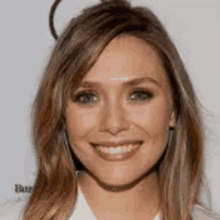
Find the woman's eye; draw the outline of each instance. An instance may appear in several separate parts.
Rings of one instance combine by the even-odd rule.
[[[83,91],[81,92],[80,92],[74,96],[73,100],[75,101],[73,102],[78,102],[78,103],[82,104],[93,103],[89,101],[93,100],[90,98],[95,96],[95,93],[91,91]],[[97,100],[97,98],[94,99]]]
[[[152,92],[149,91],[145,89],[136,89],[132,91],[131,96],[132,97],[135,97],[131,99],[133,100],[131,101],[145,101],[151,99],[153,96]]]
[[[95,92],[91,91],[84,91],[80,92],[73,97],[73,101],[85,105],[91,105],[98,100],[98,99]],[[145,89],[134,89],[130,94],[131,100],[136,102],[137,101],[144,101],[148,100],[153,97],[153,94],[149,91]]]

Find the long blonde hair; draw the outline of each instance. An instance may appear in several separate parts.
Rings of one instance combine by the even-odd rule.
[[[101,2],[83,10],[79,16],[71,20],[57,41],[44,72],[40,86],[33,105],[33,143],[37,160],[37,176],[33,187],[33,191],[26,205],[24,213],[24,220],[31,220],[68,219],[75,205],[77,196],[77,186],[76,171],[85,169],[70,148],[65,127],[65,107],[68,98],[96,61],[109,42],[116,37],[126,35],[131,35],[150,43],[158,53],[162,60],[171,84],[176,111],[177,121],[171,140],[157,166],[163,207],[162,212],[164,220],[191,220],[194,205],[198,204],[206,208],[199,200],[199,195],[204,178],[204,135],[199,104],[190,79],[178,52],[167,32],[162,24],[151,10],[145,7],[132,7],[127,0],[102,0]]]

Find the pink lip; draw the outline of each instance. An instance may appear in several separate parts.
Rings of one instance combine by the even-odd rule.
[[[122,145],[130,144],[143,143],[143,141],[137,140],[126,140],[122,141],[114,141],[116,142],[111,141],[105,142],[91,143],[94,147],[95,146],[99,145],[104,146],[104,145],[110,147],[114,147]]]

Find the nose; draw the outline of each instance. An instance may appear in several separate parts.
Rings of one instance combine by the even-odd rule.
[[[100,132],[108,132],[112,134],[113,135],[115,135],[121,131],[129,129],[129,123],[127,119],[126,120],[126,115],[125,111],[120,104],[114,105],[115,104],[110,104],[107,106],[102,110],[100,124]]]

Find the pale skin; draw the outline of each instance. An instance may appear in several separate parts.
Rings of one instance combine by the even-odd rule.
[[[108,220],[147,220],[153,219],[160,209],[160,191],[158,183],[158,176],[154,168],[160,158],[165,150],[169,134],[169,127],[175,127],[175,117],[171,89],[167,75],[160,59],[157,53],[152,46],[134,37],[126,36],[126,37],[113,39],[107,46],[97,61],[84,78],[82,81],[99,82],[100,86],[89,88],[90,92],[94,91],[89,98],[83,97],[79,99],[85,103],[83,104],[70,99],[67,105],[66,112],[67,131],[72,148],[75,154],[87,169],[78,176],[78,182],[87,202],[97,219]],[[116,139],[125,140],[123,139],[142,139],[144,142],[139,150],[130,160],[114,162],[105,160],[98,156],[91,147],[90,142],[109,141]],[[123,82],[142,77],[148,77],[148,79],[137,85],[128,87],[123,86]],[[146,89],[151,95],[131,93],[135,88]],[[74,94],[88,90],[88,88],[79,87]],[[117,78],[119,80],[111,80]]]

